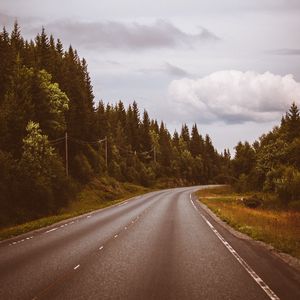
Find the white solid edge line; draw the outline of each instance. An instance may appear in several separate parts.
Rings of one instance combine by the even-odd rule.
[[[51,229],[45,232],[48,233],[49,233],[58,229],[57,227],[52,229]]]
[[[74,270],[78,269],[80,267],[79,263],[78,265],[74,267]]]
[[[207,219],[203,214],[200,214],[201,216],[212,230],[215,234],[228,250],[236,259],[243,267],[247,272],[261,288],[269,297],[272,300],[280,300],[280,299],[271,289],[256,273],[247,263],[233,248],[223,237],[214,227]],[[196,209],[195,205],[192,200],[191,202]]]
[[[198,211],[198,209],[197,208],[192,200],[189,201],[192,203],[192,204],[194,208],[194,209]]]

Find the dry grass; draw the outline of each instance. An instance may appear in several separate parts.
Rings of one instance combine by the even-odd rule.
[[[234,194],[230,188],[231,187],[222,187],[216,189],[199,191],[198,194],[201,202],[205,204],[224,221],[236,229],[248,235],[257,240],[260,240],[272,245],[274,248],[294,256],[300,258],[300,212],[295,211],[281,210],[269,208],[249,208],[244,206],[240,199],[242,195]]]

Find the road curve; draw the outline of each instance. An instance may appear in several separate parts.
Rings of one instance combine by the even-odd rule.
[[[189,187],[164,190],[133,198],[118,205],[104,209],[70,220],[58,223],[44,229],[24,235],[0,243],[0,299],[156,299],[246,299],[300,299],[300,274],[263,247],[252,241],[238,238],[212,219],[193,197],[192,193],[201,187]]]

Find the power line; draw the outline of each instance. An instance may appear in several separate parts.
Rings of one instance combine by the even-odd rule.
[[[49,140],[50,143],[55,143],[61,141],[62,141],[66,138],[64,137],[60,137],[62,138],[58,138],[53,140]]]
[[[66,173],[68,177],[68,141],[70,141],[84,146],[89,145],[99,145],[104,142],[105,142],[105,159],[106,169],[108,166],[108,141],[107,136],[103,139],[101,139],[93,141],[87,141],[75,138],[71,136],[68,136],[67,132],[66,132],[64,137],[61,137],[53,140],[49,140],[49,143],[53,146],[55,146],[65,142],[65,151],[66,169]],[[155,161],[156,163],[156,149],[154,145],[153,148],[148,151],[139,152],[128,149],[125,149],[116,145],[119,151],[130,153],[136,155],[146,156],[152,153],[153,152],[154,163]]]

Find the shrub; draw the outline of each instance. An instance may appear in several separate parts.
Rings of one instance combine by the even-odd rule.
[[[259,207],[262,203],[261,197],[260,199],[257,195],[252,195],[254,196],[248,197],[243,199],[243,204],[247,207],[251,208],[255,208]]]

